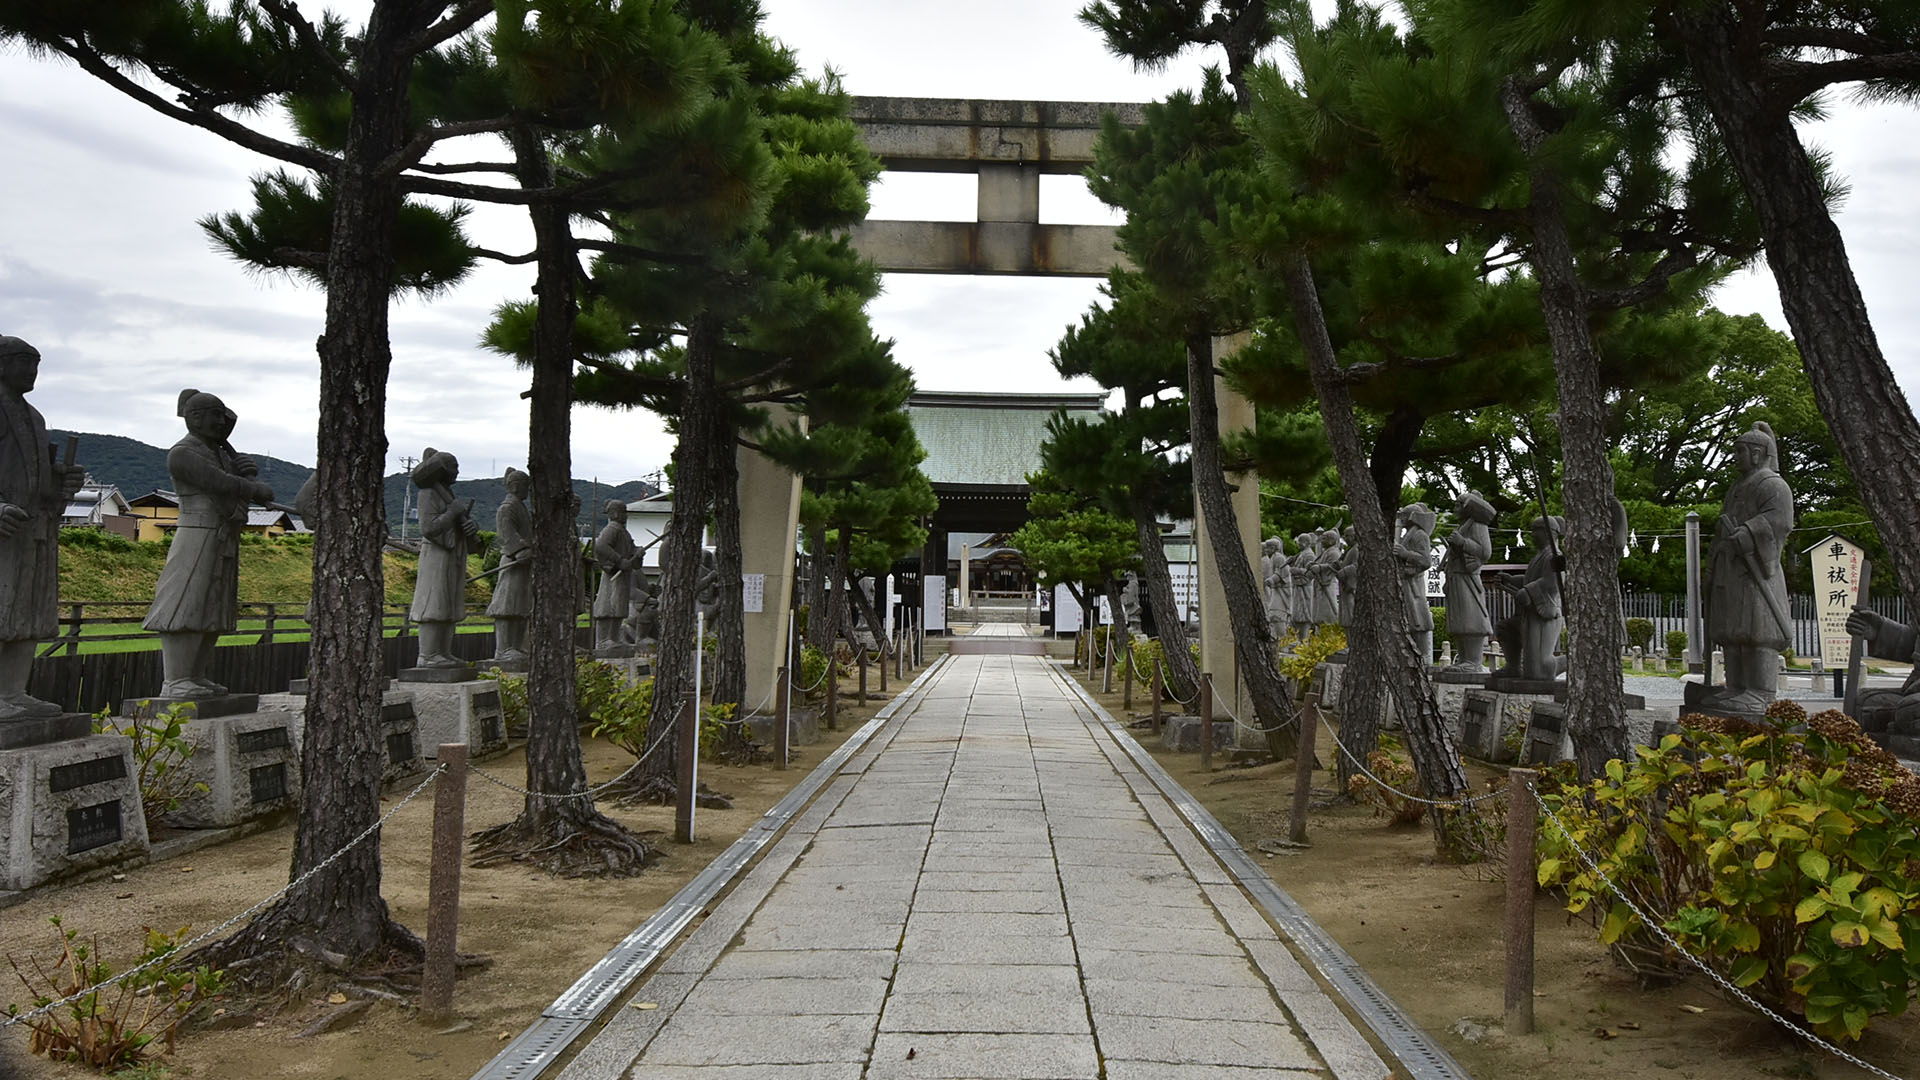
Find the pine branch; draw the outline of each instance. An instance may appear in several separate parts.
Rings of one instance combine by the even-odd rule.
[[[302,43],[320,62],[324,63],[342,89],[351,89],[354,81],[353,75],[341,58],[326,46],[314,25],[301,14],[293,0],[258,0],[261,8],[292,28]]]
[[[650,261],[674,265],[697,266],[705,264],[705,259],[697,255],[648,249],[621,242],[578,239],[575,247],[603,252],[623,261]]]
[[[511,175],[515,170],[514,164],[509,162],[431,163],[421,162],[408,166],[411,171],[440,175],[451,175],[473,173],[497,173]]]
[[[483,120],[463,121],[428,126],[417,133],[404,145],[380,164],[375,172],[382,177],[390,177],[415,166],[439,141],[461,136],[504,132],[522,124],[526,118],[511,114],[504,117],[494,117]],[[512,171],[510,167],[500,171]]]
[[[1612,311],[1641,304],[1663,293],[1674,276],[1697,265],[1698,259],[1692,247],[1682,244],[1672,248],[1649,272],[1646,278],[1634,285],[1626,288],[1605,290],[1585,289],[1585,306],[1589,312]]]
[[[1762,40],[1769,45],[1793,48],[1815,48],[1864,55],[1879,55],[1903,51],[1904,46],[1873,37],[1865,33],[1834,27],[1794,25],[1774,27],[1762,33]]]
[[[1788,109],[1806,97],[1834,84],[1845,82],[1920,78],[1920,51],[1904,50],[1899,52],[1868,56],[1858,56],[1818,63],[1774,59],[1766,62],[1765,70],[1769,80],[1770,100],[1777,109]]]
[[[523,264],[536,262],[539,252],[534,251],[519,255],[512,255],[486,248],[470,246],[470,250],[477,256],[508,264]]]
[[[432,25],[404,43],[403,50],[416,56],[432,49],[469,29],[494,10],[493,0],[464,0],[436,24]]]
[[[218,113],[198,107],[187,107],[170,102],[133,80],[90,48],[75,42],[62,40],[49,46],[76,62],[81,68],[125,95],[164,115],[211,132],[235,144],[272,158],[324,173],[331,173],[338,163],[334,156],[310,147],[273,138]]]

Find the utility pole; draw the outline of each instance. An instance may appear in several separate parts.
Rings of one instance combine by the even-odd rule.
[[[411,471],[418,461],[416,457],[409,455],[403,455],[400,459],[403,469],[403,502],[401,518],[399,525],[399,538],[404,541],[407,537],[407,523],[412,502],[412,490],[410,480]]]

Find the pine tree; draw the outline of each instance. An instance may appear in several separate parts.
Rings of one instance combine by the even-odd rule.
[[[1076,491],[1096,492],[1110,512],[1132,521],[1141,558],[1141,578],[1163,647],[1169,686],[1177,697],[1190,700],[1197,693],[1200,672],[1188,645],[1188,632],[1174,593],[1159,527],[1161,515],[1180,519],[1193,507],[1190,466],[1173,453],[1189,439],[1184,403],[1160,396],[1185,385],[1184,344],[1163,334],[1153,315],[1152,290],[1133,272],[1115,270],[1103,290],[1109,303],[1084,315],[1078,327],[1070,326],[1049,357],[1063,378],[1092,377],[1104,387],[1122,391],[1121,412],[1090,420],[1058,414],[1049,421],[1049,436],[1042,448],[1043,471]]]

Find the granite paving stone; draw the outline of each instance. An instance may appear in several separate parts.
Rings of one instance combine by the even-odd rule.
[[[565,1080],[1380,1080],[1388,1071],[1336,1002],[1329,999],[1205,845],[1044,657],[971,655],[948,657],[932,677],[901,697],[899,710],[870,746],[841,765],[830,794],[789,827],[754,882],[714,909],[729,914],[666,958],[633,1000],[660,994],[657,1010],[620,1009],[566,1067]]]

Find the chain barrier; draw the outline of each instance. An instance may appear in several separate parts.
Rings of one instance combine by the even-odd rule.
[[[1270,734],[1293,727],[1298,723],[1297,714],[1294,719],[1272,727],[1262,727],[1247,723],[1239,717],[1227,703],[1216,696],[1214,704],[1228,714],[1235,726],[1244,730],[1262,735]]]
[[[637,757],[635,762],[620,774],[602,783],[580,791],[560,794],[537,792],[512,784],[475,767],[469,767],[469,773],[489,783],[519,795],[554,802],[558,802],[592,797],[611,788],[625,779],[641,766],[650,756],[671,740],[662,739]]]
[[[798,686],[790,676],[789,684],[803,694],[811,692],[824,684],[836,661],[830,654],[827,658],[827,665],[823,670],[820,676],[809,686]]]
[[[1195,704],[1199,696],[1197,690],[1191,698],[1182,698],[1175,692],[1166,676],[1165,670],[1159,658],[1156,656],[1154,663],[1162,689],[1166,697],[1183,706]]]
[[[1776,1012],[1724,978],[1703,960],[1681,945],[1665,928],[1662,922],[1656,921],[1603,871],[1586,850],[1573,839],[1571,832],[1562,822],[1556,812],[1542,799],[1536,786],[1528,782],[1528,789],[1538,807],[1590,873],[1594,874],[1609,892],[1621,899],[1653,934],[1730,994],[1779,1025],[1788,1029],[1812,1045],[1884,1080],[1902,1080],[1902,1078],[1862,1059]]]
[[[329,867],[343,856],[375,834],[397,813],[436,780],[447,768],[440,764],[411,791],[364,831],[317,865],[273,894],[236,915],[190,939],[176,948],[85,989],[27,1012],[0,1018],[0,1030],[35,1020],[65,1006],[89,997],[176,957],[186,954],[200,944],[217,936],[277,902]]]
[[[1402,791],[1372,773],[1366,766],[1340,739],[1337,733],[1322,714],[1321,724],[1340,751],[1357,770],[1385,791],[1418,804],[1447,808],[1463,808],[1504,796],[1504,789],[1496,789],[1477,795],[1455,800],[1433,800]]]

